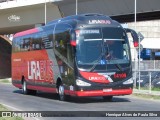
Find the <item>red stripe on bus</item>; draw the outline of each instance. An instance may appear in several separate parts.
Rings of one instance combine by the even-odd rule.
[[[35,33],[39,31],[37,28],[33,28],[35,29],[31,29],[17,33],[13,36],[15,37],[13,38],[18,37],[30,34]]]
[[[120,89],[118,90],[114,90],[107,92],[102,91],[104,90],[98,90],[84,91],[75,91],[76,96],[86,97],[89,96],[91,97],[92,95],[92,97],[97,96],[112,96],[123,95],[127,95],[132,94],[132,89]]]
[[[80,71],[81,76],[86,79],[93,82],[103,83],[107,83],[106,84],[110,82],[107,78],[106,80],[106,77],[95,72],[88,72]]]
[[[22,88],[22,84],[11,83],[16,87],[18,88]]]
[[[41,91],[53,93],[57,93],[57,92],[56,88],[51,88],[47,87],[37,86],[27,85],[27,87],[28,89],[39,90]]]
[[[66,95],[76,96],[76,91],[68,90],[66,90],[64,91]]]

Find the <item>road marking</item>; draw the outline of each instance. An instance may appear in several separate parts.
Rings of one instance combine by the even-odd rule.
[[[24,111],[22,110],[17,108],[3,103],[1,103],[2,105],[13,110],[18,111]],[[23,118],[25,120],[31,120],[31,118]],[[34,120],[41,120],[38,118],[32,118]]]
[[[2,103],[2,105],[14,110],[19,111],[23,111],[19,109],[12,106],[8,105]]]

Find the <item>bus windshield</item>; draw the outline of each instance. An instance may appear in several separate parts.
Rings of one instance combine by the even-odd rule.
[[[103,28],[95,28],[93,29],[89,28],[81,30],[76,31],[77,38],[76,57],[78,66],[79,65],[91,65],[98,64],[96,65],[111,64],[122,64],[129,63],[130,58],[129,51],[129,45],[125,31],[121,28],[112,28],[107,27]]]

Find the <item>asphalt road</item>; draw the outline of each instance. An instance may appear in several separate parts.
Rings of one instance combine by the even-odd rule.
[[[114,97],[112,102],[107,102],[103,101],[101,97],[89,98],[73,98],[72,97],[70,101],[62,102],[64,101],[59,101],[57,96],[53,94],[47,93],[37,92],[39,93],[35,96],[29,95],[23,95],[21,91],[10,84],[6,84],[0,83],[0,103],[7,105],[7,106],[16,111],[16,110],[25,111],[160,111],[160,101],[141,99],[143,98],[138,98],[131,95],[127,96],[116,96]],[[120,117],[122,118],[115,117],[109,118],[111,117],[98,117],[100,118],[92,117],[83,117],[83,120],[84,119],[91,120],[98,120],[96,119],[103,120],[109,119],[118,120],[123,120],[121,119],[129,120],[127,119],[135,120],[135,118],[133,117]],[[82,118],[78,117],[74,118],[75,117],[70,118],[64,117],[66,118],[59,117],[55,117],[56,120],[62,120],[60,119],[69,120],[73,119],[80,120],[82,119]],[[160,118],[154,117],[155,118],[149,117],[137,117],[136,119],[144,120],[148,120],[152,119],[155,120],[159,120]],[[53,118],[38,118],[41,120],[53,120],[53,119]]]

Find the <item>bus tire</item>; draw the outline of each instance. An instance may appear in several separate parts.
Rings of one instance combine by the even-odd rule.
[[[27,84],[25,80],[22,82],[22,91],[24,95],[27,95],[28,93]]]
[[[36,95],[37,94],[37,90],[28,90],[28,94],[32,95]]]
[[[58,88],[59,100],[61,101],[65,101],[65,96],[66,98],[64,91],[64,87],[61,83]]]
[[[111,102],[113,98],[113,96],[103,96],[103,100],[106,101],[107,101]]]

